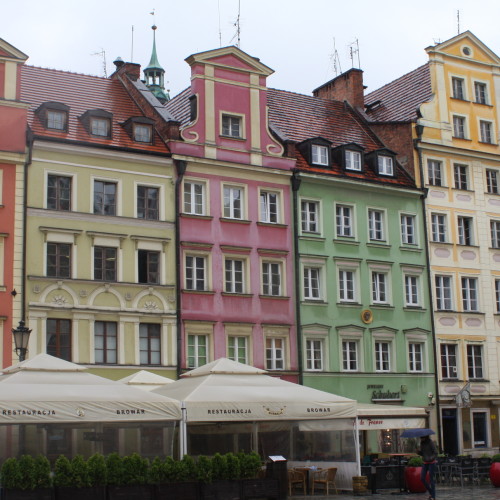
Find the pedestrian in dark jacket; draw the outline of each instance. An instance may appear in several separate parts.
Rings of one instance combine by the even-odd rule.
[[[421,481],[429,493],[429,500],[435,500],[435,477],[434,479],[436,462],[438,451],[436,445],[427,435],[421,438],[419,454],[422,456],[424,463],[421,474]],[[427,473],[429,473],[429,482],[427,482]]]

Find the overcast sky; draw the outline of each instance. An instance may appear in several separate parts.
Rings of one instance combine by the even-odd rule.
[[[158,28],[156,34],[159,61],[166,71],[167,86],[172,97],[189,85],[189,67],[183,60],[191,54],[237,43],[236,22],[240,3],[240,48],[276,71],[268,80],[268,86],[307,94],[336,75],[333,63],[334,46],[338,53],[337,72],[344,71],[352,67],[349,47],[359,41],[359,67],[358,54],[354,54],[354,66],[364,70],[364,80],[370,92],[426,62],[425,47],[455,36],[458,32],[457,9],[460,13],[460,31],[470,30],[492,50],[500,56],[500,0],[421,0],[417,2],[403,0],[152,0],[150,4],[136,0],[19,0],[3,3],[0,19],[0,37],[29,55],[28,64],[81,73],[104,76],[102,55],[92,55],[105,50],[107,75],[114,71],[113,60],[119,55],[124,60],[147,65],[151,56],[153,19]]]

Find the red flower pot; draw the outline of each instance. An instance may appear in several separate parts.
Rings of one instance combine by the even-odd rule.
[[[500,462],[493,462],[490,467],[490,472],[489,472],[491,483],[496,487],[500,487]]]
[[[421,480],[421,475],[422,467],[418,467],[406,467],[405,472],[405,477],[406,485],[409,491],[413,493],[422,493],[427,491]],[[427,475],[427,481],[430,481],[428,473]]]

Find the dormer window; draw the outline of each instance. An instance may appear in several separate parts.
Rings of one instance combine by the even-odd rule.
[[[111,131],[112,115],[110,112],[100,109],[93,109],[85,112],[80,118],[88,133],[93,136],[100,137],[111,138]]]
[[[222,117],[222,135],[227,137],[238,138],[243,138],[242,131],[242,117],[238,116],[223,114]]]
[[[317,165],[328,166],[329,163],[328,158],[328,148],[325,146],[313,144],[311,152],[312,154],[312,163]]]
[[[45,102],[35,111],[44,127],[51,130],[62,131],[67,131],[69,107],[64,104],[56,102]]]
[[[151,125],[139,124],[134,124],[133,131],[135,141],[140,142],[147,143],[151,143],[152,137],[152,129]]]
[[[149,144],[152,144],[153,140],[153,128],[154,122],[152,119],[142,116],[136,117],[130,117],[127,121],[122,124],[124,128],[131,139],[137,142]]]
[[[393,158],[389,156],[382,155],[378,155],[378,171],[379,175],[383,175],[392,176],[394,175],[393,162]]]
[[[345,150],[345,166],[346,170],[361,171],[362,167],[361,160],[361,153],[357,151],[349,150]]]

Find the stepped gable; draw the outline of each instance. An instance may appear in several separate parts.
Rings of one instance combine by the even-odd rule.
[[[363,147],[365,154],[385,147],[361,116],[346,103],[274,89],[268,89],[269,118],[271,127],[282,141],[288,141],[298,143],[311,138],[321,137],[330,141],[333,148],[351,143],[355,143]],[[310,165],[297,149],[296,154],[298,168],[323,175],[331,175],[357,179],[385,184],[392,184],[411,187],[415,186],[414,182],[402,168],[397,165],[398,175],[394,178],[381,178],[371,169],[367,167],[360,173],[344,171],[338,164],[333,163],[331,168],[324,168]]]
[[[427,63],[370,93],[365,96],[365,116],[369,121],[376,122],[402,122],[415,121],[417,118],[417,109],[424,102],[428,101],[432,96],[431,82],[429,64]]]
[[[144,117],[143,113],[130,97],[126,90],[119,81],[100,77],[31,66],[23,66],[22,70],[21,97],[22,101],[29,103],[28,122],[35,136],[60,142],[75,142],[80,144],[149,152],[154,153],[169,153],[168,148],[154,130],[153,144],[134,141],[126,131],[122,124],[130,117]],[[60,131],[45,128],[35,112],[40,105],[49,102],[57,102],[69,106],[69,111],[67,131]],[[102,109],[112,114],[112,126],[111,137],[98,137],[89,134],[79,118],[88,110]]]

